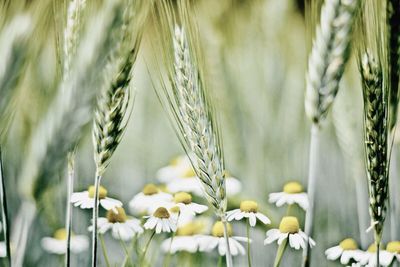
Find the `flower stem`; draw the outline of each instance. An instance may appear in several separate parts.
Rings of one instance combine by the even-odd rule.
[[[155,230],[154,230],[146,244],[143,251],[141,259],[141,265],[139,266],[144,266],[144,263],[143,265],[146,255],[146,254],[148,250],[150,244],[152,240],[155,235],[156,231],[155,233]]]
[[[173,232],[172,235],[170,244],[169,249],[164,261],[164,267],[168,267],[170,265],[171,253],[171,249],[173,240],[176,234],[176,232]]]
[[[311,250],[308,245],[310,236],[312,235],[313,228],[314,212],[314,202],[316,190],[316,184],[318,172],[319,160],[319,137],[320,131],[317,124],[313,124],[311,128],[311,133],[309,161],[308,186],[307,190],[309,201],[309,208],[307,209],[305,221],[305,232],[308,237],[306,241],[306,245],[303,251],[303,260],[302,267],[310,267],[310,262]]]
[[[284,253],[287,246],[289,236],[286,238],[285,238],[279,246],[277,252],[274,263],[273,267],[279,267],[282,259],[282,257]]]
[[[105,262],[107,267],[111,267],[108,256],[105,244],[104,238],[102,234],[100,234],[99,237],[100,241],[103,254]]]
[[[7,254],[8,266],[12,267],[11,266],[11,251],[10,247],[9,224],[8,212],[6,196],[5,181],[3,171],[2,152],[0,146],[0,193],[1,209],[3,224],[3,228],[4,238],[6,246],[6,252]]]
[[[75,167],[75,153],[73,152],[69,152],[68,155],[68,168],[67,193],[66,214],[66,223],[67,241],[67,248],[64,263],[65,266],[68,267],[70,266],[70,250],[71,240],[72,218],[72,213],[71,196],[73,192],[74,183]]]
[[[227,227],[227,222],[224,216],[221,221],[222,221],[224,230],[224,236],[226,244],[226,266],[229,267],[233,267],[232,257],[231,254],[229,242],[229,239]]]
[[[250,240],[250,233],[249,218],[247,218],[246,228],[247,240],[248,238],[247,243],[247,254],[248,266],[250,267],[252,266],[251,261],[251,257]]]
[[[223,257],[221,256],[219,256],[218,263],[217,267],[218,265],[218,267],[222,267],[222,263]]]
[[[98,217],[99,203],[99,189],[101,181],[101,174],[100,176],[96,170],[95,186],[95,190],[94,203],[92,221],[93,226],[92,239],[92,267],[96,267],[97,265],[97,256],[98,230],[97,221]]]

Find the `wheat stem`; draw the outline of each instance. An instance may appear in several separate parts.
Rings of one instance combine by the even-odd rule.
[[[224,231],[224,236],[226,244],[227,249],[226,252],[226,261],[227,267],[233,267],[232,255],[231,254],[229,243],[229,239],[227,227],[227,222],[224,217],[224,220],[222,220]]]
[[[11,251],[10,246],[9,225],[9,221],[7,204],[7,200],[4,174],[3,169],[3,168],[2,150],[0,146],[0,195],[1,207],[2,219],[3,227],[4,241],[6,245],[6,253],[9,267],[11,267]]]
[[[73,192],[74,185],[75,167],[75,153],[73,152],[69,152],[67,158],[68,165],[67,168],[67,192],[66,213],[66,220],[65,225],[66,223],[67,241],[67,248],[65,258],[65,266],[70,266],[70,254],[71,256],[70,249],[71,244],[72,222],[72,216],[73,218],[72,209],[71,196]]]
[[[97,265],[97,254],[98,234],[98,227],[97,222],[98,218],[99,206],[99,189],[102,177],[96,172],[95,181],[95,189],[94,204],[92,218],[93,231],[92,232],[92,267],[96,267]]]
[[[309,200],[309,206],[306,213],[305,224],[305,232],[308,237],[312,236],[314,219],[314,215],[315,207],[314,208],[315,200],[316,186],[318,173],[319,161],[320,139],[320,131],[319,127],[314,123],[311,128],[310,148],[309,155],[308,185],[307,192]],[[310,249],[308,245],[308,239],[307,244],[303,251],[303,261],[302,266],[305,267],[310,266]]]

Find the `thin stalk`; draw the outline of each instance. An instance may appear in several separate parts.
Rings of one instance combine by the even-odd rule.
[[[70,265],[70,252],[72,225],[72,213],[71,196],[73,192],[74,183],[75,167],[75,156],[74,152],[70,152],[69,154],[68,152],[68,166],[67,193],[66,214],[66,222],[67,242],[67,250],[66,252],[64,265],[67,267],[71,266]]]
[[[378,235],[375,231],[375,243],[377,251],[376,252],[377,266],[379,267],[380,265],[380,251],[381,235]]]
[[[169,249],[164,261],[164,267],[168,267],[170,265],[171,253],[171,249],[173,240],[176,234],[176,232],[173,232],[171,239],[170,246],[169,244]]]
[[[218,262],[217,266],[220,267],[222,267],[222,263],[223,257],[221,256],[219,256]]]
[[[309,208],[307,209],[305,221],[305,232],[308,237],[312,236],[313,229],[314,211],[314,203],[315,196],[318,171],[319,161],[318,163],[319,153],[320,139],[319,137],[320,131],[317,124],[313,124],[311,128],[311,133],[309,161],[308,189],[307,189],[309,201]],[[308,245],[309,241],[307,238],[305,249],[303,251],[303,260],[302,267],[310,267],[310,262],[311,250]]]
[[[98,233],[98,229],[97,224],[99,205],[99,189],[101,181],[101,177],[96,170],[95,187],[95,194],[93,211],[92,222],[93,226],[92,239],[92,267],[96,267],[97,265],[97,253]]]
[[[247,218],[246,229],[247,239],[248,237],[247,244],[247,254],[248,266],[250,267],[252,266],[251,261],[251,256],[250,239],[250,229],[249,218]]]
[[[152,240],[155,235],[156,231],[155,233],[155,229],[152,234],[146,244],[143,251],[141,259],[141,265],[139,266],[143,266],[143,261],[144,263],[145,257],[146,255],[150,244]]]
[[[283,240],[281,244],[279,245],[276,256],[274,262],[274,267],[279,267],[284,253],[287,246],[288,241],[289,237],[289,235],[287,238]]]
[[[398,233],[398,228],[399,226],[397,222],[400,215],[399,210],[399,189],[398,191],[399,186],[398,163],[397,146],[393,146],[393,150],[391,155],[390,174],[389,185],[390,217],[391,230],[390,232],[391,240],[399,240]]]
[[[2,153],[1,146],[0,148],[0,195],[1,207],[3,226],[4,239],[6,246],[7,257],[8,265],[9,266],[11,267],[11,253],[10,244],[9,227],[9,223],[8,212],[6,195],[5,182],[3,171]]]
[[[232,257],[229,244],[229,239],[227,227],[227,223],[224,217],[222,220],[222,221],[224,229],[224,236],[226,244],[226,249],[227,247],[226,254],[226,263],[227,267],[233,267]]]
[[[100,241],[103,254],[105,262],[107,267],[111,267],[108,256],[105,244],[104,238],[102,234],[100,234],[99,237]]]

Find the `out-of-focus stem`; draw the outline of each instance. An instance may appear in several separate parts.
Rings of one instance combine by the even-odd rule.
[[[92,221],[93,228],[92,235],[92,267],[96,267],[97,265],[97,253],[98,233],[98,228],[97,224],[99,205],[99,189],[101,181],[101,177],[96,170],[95,185],[95,192],[94,203]]]
[[[68,171],[67,178],[67,192],[66,213],[66,226],[65,226],[67,234],[67,249],[65,257],[65,266],[68,267],[70,266],[70,246],[71,242],[72,222],[72,213],[71,196],[73,192],[74,183],[75,167],[75,154],[74,152],[70,152],[69,154],[68,152],[68,168],[67,166]]]
[[[222,221],[224,230],[224,236],[226,244],[226,249],[227,247],[226,254],[226,261],[227,267],[233,267],[233,265],[231,253],[229,243],[229,238],[228,234],[227,223],[225,217],[223,217],[221,221]]]

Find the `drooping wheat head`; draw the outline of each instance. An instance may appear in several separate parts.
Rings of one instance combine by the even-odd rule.
[[[178,1],[177,12],[174,12],[170,1],[166,1],[159,6],[160,10],[157,15],[161,20],[162,31],[164,35],[161,40],[171,40],[168,49],[163,49],[168,75],[167,81],[162,83],[162,89],[157,92],[163,105],[169,114],[179,139],[191,161],[196,174],[202,183],[207,200],[215,209],[217,215],[223,217],[226,209],[225,171],[221,140],[213,106],[210,100],[209,92],[204,81],[200,52],[197,46],[199,42],[194,24],[191,11],[185,1]]]
[[[91,119],[96,95],[100,79],[99,75],[105,67],[107,59],[116,42],[112,37],[112,32],[119,30],[122,24],[122,5],[120,0],[116,2],[104,5],[101,11],[91,22],[79,47],[68,79],[62,80],[57,93],[46,114],[31,137],[30,149],[23,167],[20,187],[25,197],[39,199],[41,195],[54,180],[54,175],[66,158],[67,152],[71,150],[81,136],[83,128]]]
[[[306,113],[313,123],[319,124],[321,120],[325,117],[336,96],[345,66],[350,54],[350,42],[357,9],[360,2],[359,0],[326,0],[321,10],[320,23],[317,29],[308,64],[308,70],[306,76],[306,94],[305,103]]]

